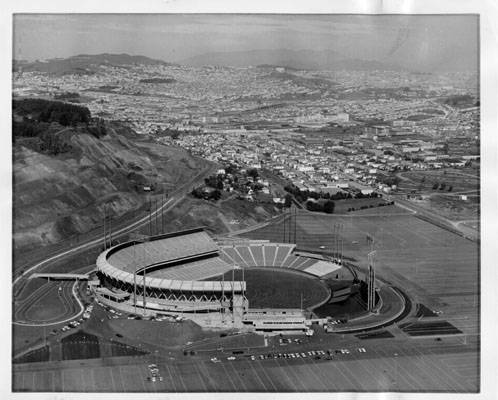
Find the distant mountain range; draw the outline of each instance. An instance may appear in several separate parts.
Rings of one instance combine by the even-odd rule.
[[[321,51],[311,50],[300,50],[278,49],[276,50],[260,50],[225,52],[213,52],[195,56],[178,61],[178,64],[195,66],[210,65],[243,67],[248,66],[269,65],[286,67],[294,69],[323,70],[343,70],[345,69],[363,71],[376,70],[404,70],[398,65],[371,60],[355,59],[345,57],[334,51],[328,50]]]
[[[101,66],[111,66],[124,67],[135,64],[154,65],[162,64],[163,65],[173,65],[164,61],[150,58],[138,55],[120,54],[114,54],[102,53],[104,54],[89,55],[85,54],[73,56],[68,58],[56,58],[43,61],[37,61],[31,62],[20,60],[14,60],[13,65],[13,71],[17,71],[21,66],[24,71],[38,71],[61,75],[68,74],[77,74],[86,75],[96,73]]]
[[[91,75],[97,72],[103,66],[113,66],[125,68],[130,65],[136,64],[153,65],[185,65],[198,67],[207,65],[220,66],[247,67],[245,66],[275,67],[279,66],[297,70],[354,70],[359,71],[386,70],[399,71],[405,69],[398,65],[371,60],[347,58],[334,51],[298,50],[282,49],[278,50],[260,50],[225,52],[213,52],[195,56],[173,63],[138,55],[120,54],[112,54],[106,53],[93,55],[83,54],[65,58],[57,58],[41,61],[37,60],[33,62],[18,60],[13,60],[13,71],[18,71],[21,66],[24,72],[33,71],[45,72],[58,75],[71,74]]]

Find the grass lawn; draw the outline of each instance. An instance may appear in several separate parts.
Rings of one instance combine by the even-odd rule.
[[[244,270],[244,278],[247,283],[247,290],[246,295],[249,301],[250,308],[301,308],[301,296],[302,294],[303,307],[308,308],[326,299],[329,293],[327,287],[317,278],[293,272],[282,270],[266,268],[252,268]],[[242,279],[242,270],[234,270],[235,280]],[[228,271],[225,275],[225,280],[232,280],[232,271]],[[215,279],[222,280],[221,276]]]

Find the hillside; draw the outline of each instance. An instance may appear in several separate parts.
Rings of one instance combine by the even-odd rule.
[[[396,65],[383,63],[373,60],[364,60],[348,58],[335,51],[327,50],[320,51],[314,50],[302,50],[277,49],[273,50],[259,50],[224,52],[214,52],[202,54],[185,59],[179,63],[194,66],[212,65],[242,67],[249,66],[266,66],[270,65],[286,67],[290,69],[307,70],[356,70],[361,71],[384,70],[400,70],[401,68]]]
[[[101,66],[107,66],[124,67],[135,64],[150,65],[172,65],[164,61],[152,59],[144,56],[136,56],[125,54],[116,54],[102,53],[104,54],[89,55],[85,54],[64,58],[58,58],[41,61],[28,62],[20,60],[14,60],[13,65],[13,71],[18,71],[21,66],[24,72],[35,71],[58,75],[74,74],[85,75],[91,75],[97,72]]]
[[[64,125],[52,119],[54,115],[63,119],[62,114],[51,114],[47,121],[41,121],[31,113],[31,119],[22,116],[17,106],[14,110],[13,171],[13,236],[15,249],[52,244],[70,236],[85,232],[102,224],[104,204],[108,204],[107,213],[116,217],[141,207],[148,197],[143,191],[143,185],[154,185],[157,192],[170,190],[194,177],[208,164],[191,156],[181,149],[153,143],[137,135],[127,127],[114,122],[92,121],[87,124],[80,122]],[[19,125],[26,129],[20,131]]]

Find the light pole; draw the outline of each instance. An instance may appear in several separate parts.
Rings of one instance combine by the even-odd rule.
[[[136,314],[137,289],[136,282],[137,267],[136,252],[136,245],[139,243],[144,243],[146,236],[135,232],[134,232],[130,235],[130,238],[135,242],[133,245],[133,258],[132,265],[134,273],[134,296],[133,300],[134,308],[134,313]],[[143,305],[144,309],[144,313],[145,311],[145,285],[144,288],[144,303]]]
[[[394,378],[394,386],[397,387],[397,358],[398,354],[396,353],[394,353],[394,366],[395,370],[394,373],[395,371]]]

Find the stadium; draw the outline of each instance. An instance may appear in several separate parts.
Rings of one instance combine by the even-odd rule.
[[[342,301],[350,296],[356,277],[355,272],[338,260],[318,253],[299,251],[294,244],[255,240],[227,238],[215,240],[202,227],[122,243],[105,250],[97,258],[96,279],[93,283],[93,289],[98,299],[109,306],[135,316],[167,316],[190,319],[204,327],[245,329],[258,332],[282,331],[306,331],[312,309],[327,303]],[[327,280],[333,279],[335,285],[327,285]]]

